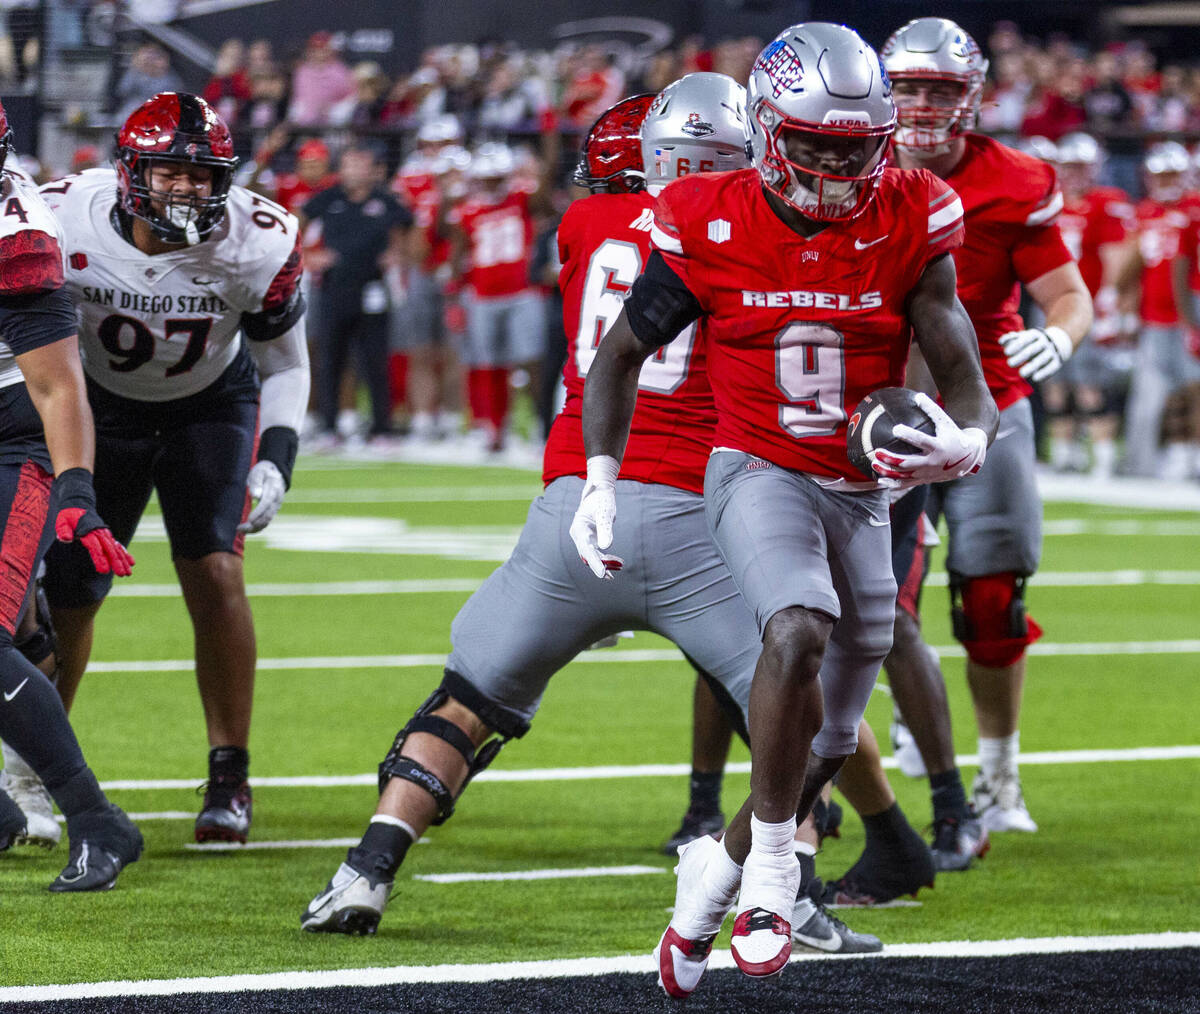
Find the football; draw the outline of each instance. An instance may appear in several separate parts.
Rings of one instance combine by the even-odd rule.
[[[916,404],[916,392],[902,387],[892,387],[878,390],[865,397],[857,406],[850,418],[847,431],[847,454],[852,465],[870,479],[878,477],[872,468],[869,455],[873,449],[881,448],[900,454],[916,453],[916,447],[893,436],[893,426],[902,424],[932,435],[935,431],[934,421]]]

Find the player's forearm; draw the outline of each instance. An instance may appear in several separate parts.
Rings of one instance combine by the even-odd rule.
[[[1059,327],[1069,335],[1073,343],[1077,346],[1090,330],[1094,317],[1094,309],[1090,295],[1085,288],[1081,291],[1074,289],[1060,294],[1043,307],[1045,314],[1045,327]]]
[[[71,369],[69,364],[64,362],[61,369],[46,374],[28,368],[28,362],[21,362],[22,368],[26,375],[28,392],[42,421],[44,434],[54,473],[58,475],[70,469],[80,467],[91,471],[94,465],[95,441],[93,420],[81,371]],[[26,355],[18,360],[27,360]]]
[[[586,455],[591,458],[601,454],[620,461],[623,457],[636,404],[638,380],[642,364],[652,350],[638,342],[622,313],[615,325],[601,343],[587,376],[583,395],[582,426]]]

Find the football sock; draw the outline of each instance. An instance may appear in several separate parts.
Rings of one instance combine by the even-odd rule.
[[[967,810],[967,801],[959,770],[955,767],[947,771],[932,775],[929,777],[931,791],[934,821],[940,820],[944,818],[961,816]]]
[[[715,850],[703,873],[703,884],[705,893],[709,898],[726,901],[731,904],[736,897],[741,883],[742,867],[734,862],[723,845],[720,849]]]
[[[210,781],[227,781],[241,783],[248,778],[249,752],[244,748],[232,746],[211,748],[208,761]]]
[[[477,425],[486,422],[490,414],[490,387],[488,383],[487,371],[479,368],[470,368],[467,372],[467,396],[469,411],[472,423]]]
[[[981,770],[985,781],[991,782],[999,774],[1015,777],[1018,766],[1017,759],[1019,752],[1019,730],[1008,737],[990,738],[979,737],[978,744]]]
[[[388,381],[390,407],[393,411],[405,403],[407,395],[409,364],[409,358],[406,354],[393,352],[388,355]]]
[[[796,858],[801,868],[801,885],[809,885],[815,877],[815,849],[810,845],[804,842],[794,842]]]
[[[502,432],[508,415],[510,397],[509,372],[506,368],[501,367],[489,369],[487,380],[489,386],[488,407],[488,420],[494,427],[497,432]]]
[[[723,778],[723,772],[710,773],[693,770],[691,774],[689,812],[700,817],[720,813],[720,796]]]
[[[915,834],[898,803],[894,802],[888,809],[876,814],[862,817],[866,836],[866,844],[869,851],[873,845],[887,846],[905,842]]]
[[[752,844],[750,849],[762,855],[786,856],[792,852],[797,825],[795,817],[783,822],[771,823],[762,821],[752,814],[751,819]]]
[[[77,818],[94,816],[103,818],[111,808],[109,802],[103,793],[91,769],[86,766],[62,784],[57,786],[46,785],[48,790],[67,820],[69,834],[74,837],[78,832],[71,830]]]
[[[359,845],[351,849],[348,858],[351,865],[358,866],[366,865],[371,871],[391,878],[403,861],[415,838],[412,827],[397,819],[378,815],[373,817]]]
[[[56,801],[59,791],[81,773],[89,771],[58,694],[48,679],[13,646],[11,636],[0,643],[0,689],[6,701],[0,709],[0,737],[16,751],[37,774]],[[64,815],[69,810],[60,802]]]

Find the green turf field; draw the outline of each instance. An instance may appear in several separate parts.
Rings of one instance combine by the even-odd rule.
[[[213,854],[187,849],[207,752],[198,697],[190,671],[119,671],[111,664],[85,678],[73,717],[86,754],[102,781],[183,780],[187,788],[116,788],[111,796],[140,820],[148,851],[108,895],[53,896],[44,889],[66,859],[65,841],[52,855],[22,848],[0,856],[0,896],[8,929],[0,946],[0,985],[648,953],[665,925],[675,883],[657,845],[673,830],[687,800],[685,776],[476,783],[453,819],[411,850],[377,938],[351,939],[300,933],[298,914],[336,868],[345,848],[326,845]],[[247,547],[247,576],[251,585],[290,584],[253,597],[261,660],[252,744],[252,778],[372,773],[395,732],[440,679],[440,664],[416,657],[388,667],[370,656],[441,656],[466,583],[486,576],[512,545],[538,480],[526,472],[307,460],[281,518]],[[1200,813],[1200,759],[1027,764],[1025,794],[1041,833],[1000,836],[974,872],[942,876],[918,907],[841,913],[852,926],[895,942],[1200,930],[1195,842]],[[1053,503],[1042,570],[1079,575],[1078,581],[1032,587],[1029,602],[1049,645],[1148,642],[1143,653],[1062,654],[1031,659],[1022,733],[1023,751],[1125,750],[1200,744],[1200,652],[1179,643],[1200,637],[1200,515]],[[681,764],[688,760],[692,671],[681,661],[576,663],[555,679],[531,735],[502,752],[495,770]],[[126,589],[101,612],[93,660],[99,664],[189,660],[192,636],[154,516],[132,546],[139,564]],[[253,841],[260,843],[357,838],[373,808],[374,789],[363,784],[337,787],[256,787]],[[646,866],[654,873],[447,885],[412,879],[418,874]],[[297,594],[310,584],[369,581],[457,581],[456,590],[362,594]],[[960,753],[972,753],[975,740],[960,658],[944,660]],[[817,872],[838,877],[862,848],[861,825],[849,815],[842,840],[827,842]],[[929,822],[927,788],[892,772],[900,802],[918,827]],[[926,590],[926,623],[930,643],[950,647],[943,587]],[[1172,583],[1108,584],[1101,571],[1170,571]],[[877,692],[867,714],[885,745],[891,703]],[[749,776],[731,772],[724,788],[727,814],[743,799]],[[642,634],[605,653],[669,647],[659,638]],[[359,668],[321,662],[364,655]]]

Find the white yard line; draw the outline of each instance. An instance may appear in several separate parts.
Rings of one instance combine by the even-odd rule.
[[[0,987],[0,1002],[47,1002],[106,997],[141,996],[165,996],[195,993],[206,994],[272,990],[304,990],[339,987],[374,987],[410,984],[461,983],[624,974],[653,974],[655,969],[650,954],[609,957],[455,965],[379,967],[317,971],[294,971],[230,976]],[[889,944],[881,954],[834,956],[813,953],[793,954],[792,962],[831,960],[889,960],[895,958],[970,958],[1111,951],[1200,948],[1200,932],[1173,932],[1114,936],[1026,938],[1003,940],[977,940],[908,944]],[[734,968],[731,952],[717,949],[710,957],[709,968]]]
[[[277,671],[323,669],[332,670],[442,666],[447,658],[444,653],[344,656],[311,656],[257,659],[258,671]],[[1176,654],[1200,653],[1200,639],[1170,641],[1119,641],[1111,642],[1039,643],[1030,646],[1029,653],[1034,655],[1063,656]],[[606,649],[584,652],[574,660],[574,664],[619,664],[682,661],[682,656],[677,649]],[[95,673],[192,672],[195,666],[192,659],[165,660],[92,661],[87,671]],[[933,647],[940,657],[962,657],[964,653],[960,645],[942,645]]]
[[[318,582],[269,582],[248,584],[246,589],[252,597],[371,596],[441,593],[470,593],[478,588],[484,578],[450,578],[446,579],[415,579]],[[1041,572],[1032,579],[1035,586],[1060,587],[1098,587],[1155,585],[1188,586],[1200,584],[1200,570],[1128,570],[1060,572],[1053,571]],[[178,584],[140,584],[119,583],[114,586],[112,594],[121,597],[148,598],[177,598],[181,595]],[[947,583],[947,575],[940,570],[930,574],[926,581],[927,586],[944,587]]]
[[[570,879],[578,878],[585,879],[604,877],[620,877],[667,873],[667,868],[641,865],[627,865],[625,866],[547,869],[483,873],[478,872],[414,875],[413,880],[442,884]],[[356,839],[352,844],[359,844]]]
[[[605,766],[499,770],[491,768],[474,777],[473,782],[546,782],[620,779],[646,777],[684,777],[691,772],[689,764],[649,764],[645,765]],[[1019,758],[1024,766],[1107,763],[1200,759],[1200,745],[1078,750],[1043,752],[1023,752]],[[377,775],[373,773],[346,775],[276,776],[253,777],[252,782],[256,788],[323,788],[377,785]],[[101,783],[104,790],[149,790],[196,789],[199,779],[112,780]],[[749,773],[750,762],[733,762],[726,766],[726,773]],[[956,762],[963,766],[978,766],[978,757],[975,753],[956,756]],[[894,769],[898,766],[892,757],[883,757],[884,768]]]

